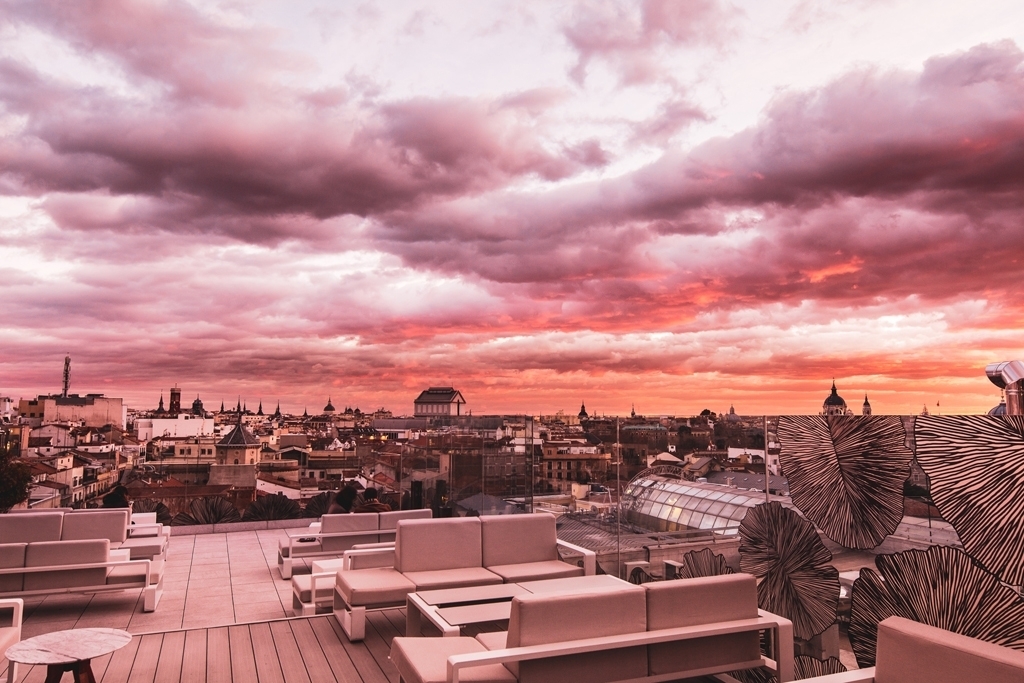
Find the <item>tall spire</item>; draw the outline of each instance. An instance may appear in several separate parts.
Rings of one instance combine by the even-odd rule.
[[[279,402],[278,400],[276,409],[273,415],[273,417],[277,418],[281,418],[280,401]]]
[[[161,392],[157,413],[163,413],[165,412],[163,395],[162,390]]]
[[[242,411],[242,406],[240,396],[238,398],[237,408],[236,406],[236,412],[240,414]]]
[[[225,411],[225,405],[223,399],[220,407],[220,413],[224,413]]]
[[[262,407],[262,401],[260,400],[258,410],[256,414],[260,416],[264,415]]]

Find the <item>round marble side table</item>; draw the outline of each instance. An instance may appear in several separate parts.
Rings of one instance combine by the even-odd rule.
[[[90,665],[90,659],[111,653],[127,645],[132,639],[132,635],[122,630],[102,628],[84,628],[47,633],[24,640],[7,648],[6,657],[9,661],[29,665],[47,665],[46,683],[59,683],[65,671],[73,672],[75,683],[96,683]]]

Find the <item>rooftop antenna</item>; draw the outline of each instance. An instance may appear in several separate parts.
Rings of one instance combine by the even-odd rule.
[[[68,397],[70,379],[70,367],[71,361],[69,353],[65,358],[64,362],[63,381],[62,396],[64,399]]]

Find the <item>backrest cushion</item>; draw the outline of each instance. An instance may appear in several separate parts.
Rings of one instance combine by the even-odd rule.
[[[1024,680],[1024,652],[1018,651],[898,617],[891,617],[879,623],[876,656],[875,683],[959,683],[965,681],[983,681],[987,683],[1019,683]]]
[[[647,596],[647,631],[756,618],[758,618],[756,578],[748,574],[726,575],[654,582],[643,585]],[[747,662],[760,659],[760,637],[758,631],[751,631],[648,646],[649,665],[652,676],[716,666],[732,662]]]
[[[27,544],[23,543],[15,543],[11,544],[0,544],[0,569],[10,569],[24,566],[26,548]],[[21,591],[23,587],[23,574],[0,574],[0,593]]]
[[[641,586],[627,585],[610,591],[579,594],[534,594],[515,597],[512,602],[506,647],[510,648],[640,632],[646,630],[646,594]],[[519,678],[520,683],[541,683],[576,680],[601,682],[643,677],[647,675],[646,647],[636,646],[574,655],[560,656],[508,665],[509,670]]]
[[[538,514],[496,515],[481,517],[482,551],[482,560],[485,567],[554,560],[558,559],[556,547],[557,537],[555,516],[545,513]]]
[[[0,515],[0,543],[28,543],[40,541],[56,541],[60,540],[63,512],[36,512],[13,515]]]
[[[397,525],[395,559],[395,569],[402,572],[429,571],[473,567],[481,567],[481,530],[479,518],[467,517],[461,518],[400,520]]]
[[[126,541],[129,516],[129,509],[108,509],[66,514],[64,518],[61,534],[61,539],[66,541],[75,540],[106,539],[113,543],[121,543]]]
[[[405,519],[428,519],[432,518],[432,510],[428,509],[407,510],[402,510],[379,513],[379,527],[381,530],[388,529],[396,529],[398,521]]]
[[[378,527],[378,515],[374,513],[368,513],[350,514],[326,514],[321,517],[321,533],[338,533],[362,531],[375,531]],[[376,535],[366,535],[348,537],[321,538],[321,546],[324,551],[335,551],[340,554],[349,549],[356,544],[376,541]]]
[[[26,567],[51,566],[107,562],[109,555],[110,541],[106,539],[29,543],[26,551]],[[65,587],[105,585],[108,570],[105,566],[100,568],[62,571],[52,571],[26,574],[23,589],[27,591]]]

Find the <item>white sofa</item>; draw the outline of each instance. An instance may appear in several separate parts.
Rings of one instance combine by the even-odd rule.
[[[613,681],[664,681],[691,678],[762,666],[770,667],[781,682],[793,680],[792,622],[757,609],[756,580],[751,575],[737,574],[623,587],[605,591],[571,594],[541,593],[516,596],[512,601],[508,632],[484,633],[476,637],[433,638],[397,637],[392,642],[391,657],[404,683],[457,683],[461,680],[542,683],[566,681],[605,683]],[[760,631],[771,630],[774,659],[761,656]]]
[[[67,512],[35,512],[12,515],[0,515],[0,543],[20,543],[70,541],[104,539],[108,540],[112,549],[126,551],[131,560],[165,558],[168,543],[167,536],[161,533],[150,537],[129,537],[130,526],[130,511],[126,508],[112,509],[86,509]]]
[[[3,658],[3,654],[8,648],[21,640],[21,635],[24,607],[23,600],[18,598],[0,599],[0,661],[6,662],[8,683],[13,683],[17,678],[17,663],[8,662]],[[12,615],[8,623],[6,616],[8,611]]]
[[[319,530],[301,529],[288,530],[286,538],[279,540],[278,563],[283,579],[292,578],[294,560],[323,557],[339,557],[356,544],[394,542],[396,526],[399,520],[431,518],[431,509],[421,509],[373,513],[358,513],[322,515]]]
[[[129,560],[111,557],[111,544],[107,538],[99,539],[52,541],[0,544],[0,598],[36,596],[65,593],[97,593],[141,588],[143,592],[144,611],[154,611],[159,603],[163,588],[163,560]]]
[[[555,519],[551,514],[527,515],[411,520],[399,521],[394,551],[394,566],[338,571],[334,577],[334,614],[349,639],[356,642],[365,636],[365,610],[403,606],[408,592],[507,583],[595,574],[597,558],[593,552],[557,539]],[[558,560],[559,545],[584,556],[582,568]],[[319,598],[314,586],[310,596]],[[313,581],[321,580],[321,576],[313,575]],[[358,551],[372,555],[374,550]]]
[[[806,679],[818,683],[965,683],[974,681],[988,683],[1024,683],[1024,652],[1004,647],[898,617],[890,617],[878,624],[876,667]]]

